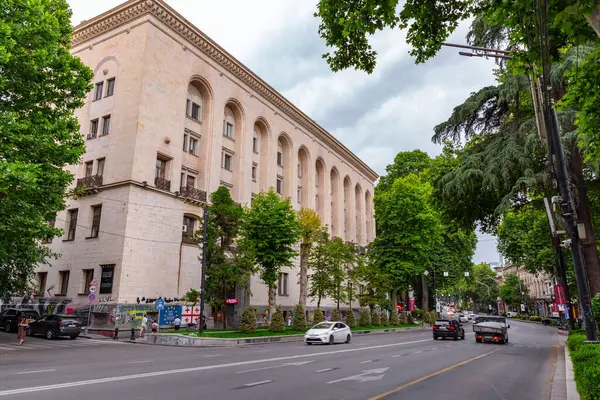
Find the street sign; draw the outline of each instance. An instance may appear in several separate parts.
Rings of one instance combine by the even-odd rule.
[[[96,293],[97,289],[97,286],[94,286],[90,285],[89,290],[90,293]]]
[[[93,278],[89,285],[89,293],[92,294],[96,293],[98,284],[97,280],[94,278]],[[94,300],[89,300],[92,301]],[[95,299],[95,296],[94,297]]]
[[[94,293],[90,293],[88,296],[89,301],[91,302],[95,301],[95,295]]]
[[[436,312],[439,313],[441,312],[441,306],[439,302],[437,302],[436,305]]]
[[[158,299],[157,301],[156,299],[155,306],[158,311],[163,310],[165,306],[164,304],[164,300],[160,299]]]
[[[228,304],[233,305],[238,303],[238,299],[236,298],[232,298],[234,299],[226,299],[226,304]]]

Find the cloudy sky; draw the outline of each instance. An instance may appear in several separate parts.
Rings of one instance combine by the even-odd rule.
[[[456,49],[444,48],[434,59],[418,66],[408,54],[404,31],[383,31],[372,39],[379,56],[376,71],[371,75],[351,70],[333,74],[321,56],[326,49],[317,32],[318,20],[313,17],[317,1],[279,0],[166,0],[170,5],[285,96],[335,136],[381,175],[398,152],[420,149],[436,156],[442,149],[430,141],[433,127],[448,118],[454,106],[458,105],[472,92],[493,83],[493,60],[460,57]],[[89,19],[121,3],[121,0],[68,0],[73,10],[73,25]],[[474,261],[498,261],[494,238],[482,236]],[[449,41],[463,44],[468,25],[463,25]]]

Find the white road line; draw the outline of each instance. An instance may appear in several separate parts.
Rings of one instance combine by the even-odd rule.
[[[373,360],[364,360],[366,361],[361,361],[360,364],[364,364],[373,362]]]
[[[438,348],[433,348],[430,350],[434,351],[439,349]]]
[[[397,358],[403,355],[395,355],[391,357],[393,358]]]
[[[251,387],[265,384],[273,382],[273,380],[264,380],[266,381],[262,381],[246,384],[243,386],[247,387]]]
[[[321,369],[316,371],[316,373],[320,373],[330,371],[334,369],[335,368],[324,368],[326,369]]]
[[[414,352],[414,354],[418,354],[422,352],[423,351],[418,351]]]
[[[395,347],[431,341],[431,339],[424,339],[419,340],[357,348],[352,348],[297,355],[245,361],[212,365],[159,371],[144,373],[86,380],[48,385],[30,387],[0,391],[0,397],[18,394],[40,392],[52,390],[113,382],[148,378],[209,370],[227,368],[239,366],[298,359],[362,351],[375,349]]]
[[[202,357],[207,358],[222,356],[219,354],[215,354],[213,355],[205,355]]]
[[[138,364],[149,363],[153,361],[154,360],[144,360],[140,361],[133,361],[127,363],[129,364]]]
[[[51,372],[56,371],[56,369],[47,369],[45,370],[41,370],[27,371],[19,372],[15,373],[15,375],[32,374],[36,373]]]
[[[0,350],[5,350],[12,351],[16,350],[15,348],[3,347],[0,346]]]

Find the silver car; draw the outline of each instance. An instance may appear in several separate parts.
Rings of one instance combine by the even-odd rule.
[[[334,321],[333,322],[326,321],[317,324],[307,331],[304,337],[304,342],[308,345],[315,343],[325,344],[344,343],[350,343],[352,336],[351,329],[345,323]]]

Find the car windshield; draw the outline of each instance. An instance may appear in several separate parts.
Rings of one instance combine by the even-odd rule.
[[[38,313],[32,310],[23,310],[22,312],[21,310],[21,315],[26,317],[29,318],[38,318]]]
[[[443,320],[439,320],[435,322],[435,326],[436,325],[440,326],[449,325],[449,321]]]
[[[78,318],[76,317],[63,317],[60,319],[64,322],[75,323],[79,322]]]
[[[328,329],[332,327],[333,325],[332,323],[324,322],[322,323],[320,323],[314,326],[313,329]]]

